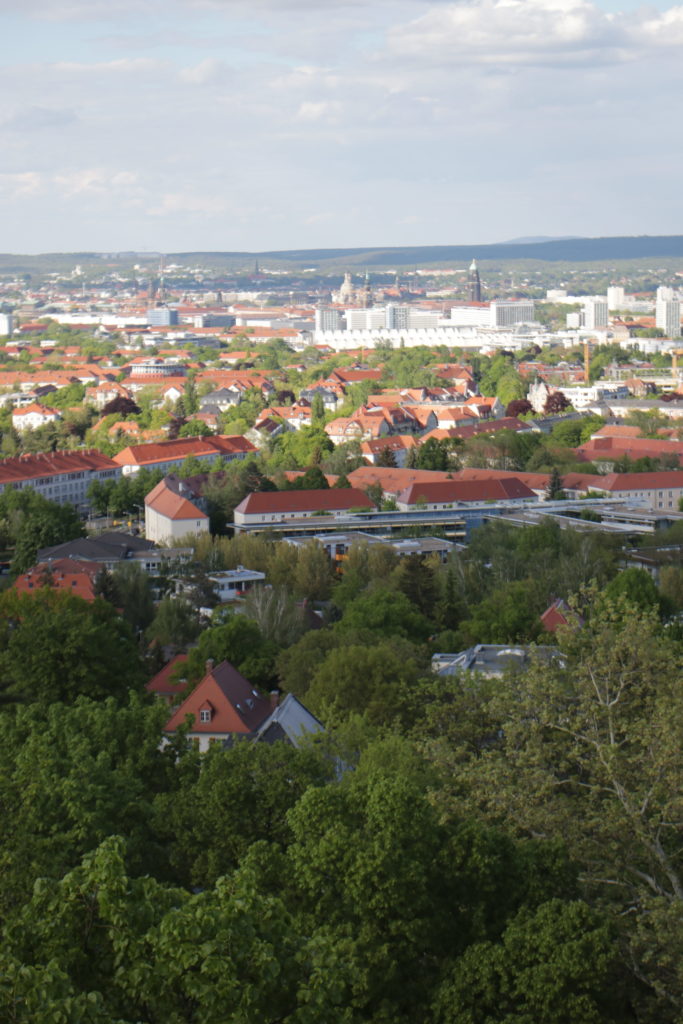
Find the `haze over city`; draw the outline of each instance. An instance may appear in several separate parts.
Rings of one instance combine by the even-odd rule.
[[[0,192],[3,251],[262,249],[326,246],[486,243],[522,236],[676,234],[681,140],[677,126],[682,69],[683,7],[574,0],[487,0],[457,3],[404,0],[366,4],[345,0],[320,5],[298,0],[221,3],[158,0],[54,3],[33,0],[18,10],[4,0],[0,6],[0,143],[3,153]]]

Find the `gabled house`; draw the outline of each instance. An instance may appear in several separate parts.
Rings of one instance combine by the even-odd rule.
[[[174,656],[157,674],[145,684],[146,691],[162,700],[170,707],[178,704],[187,687],[187,679],[181,678],[174,682],[172,678],[178,668],[187,661],[187,654],[179,653]]]
[[[173,475],[169,475],[159,482],[145,497],[145,531],[147,539],[163,545],[167,545],[188,535],[208,533],[209,527],[209,518],[205,511],[192,501],[193,493],[183,482]]]
[[[295,746],[299,745],[305,735],[323,731],[323,725],[292,695],[287,695],[280,705],[277,692],[273,692],[267,700],[226,660],[215,666],[211,659],[206,664],[206,674],[197,686],[174,711],[165,726],[165,732],[172,734],[192,716],[187,738],[196,743],[201,752],[205,752],[211,744],[217,742],[228,747],[239,739],[270,743],[283,740]]]
[[[11,416],[12,426],[17,432],[22,433],[28,430],[34,430],[48,423],[53,423],[61,420],[62,416],[59,410],[39,404],[34,402],[27,406],[13,412]]]
[[[165,733],[174,733],[191,715],[193,720],[187,737],[197,743],[200,751],[206,751],[212,742],[229,743],[237,737],[248,737],[253,738],[272,710],[271,701],[260,694],[233,665],[224,660],[216,667],[210,659],[206,664],[206,675],[172,714],[165,726]]]

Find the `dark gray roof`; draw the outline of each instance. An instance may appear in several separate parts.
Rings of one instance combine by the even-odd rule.
[[[283,738],[297,748],[305,736],[324,731],[322,724],[293,694],[288,694],[259,727],[254,741],[271,743]]]
[[[40,549],[37,556],[37,561],[47,561],[66,557],[84,561],[107,562],[129,559],[135,552],[154,550],[155,546],[154,542],[126,533],[109,532],[94,538],[80,538],[54,546]]]

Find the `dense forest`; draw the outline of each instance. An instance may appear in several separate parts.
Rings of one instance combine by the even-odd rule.
[[[1,1019],[9,1021],[114,1024],[427,1021],[435,1024],[676,1023],[683,1020],[681,810],[683,771],[680,612],[683,607],[681,569],[670,567],[658,586],[638,568],[621,571],[622,551],[603,535],[561,531],[552,524],[519,531],[495,523],[476,532],[469,547],[442,565],[435,558],[402,557],[385,544],[354,544],[340,577],[315,543],[302,548],[254,537],[197,541],[196,559],[203,572],[243,561],[264,567],[273,589],[250,594],[244,615],[225,613],[201,632],[193,600],[163,599],[156,613],[143,593],[146,581],[108,573],[93,604],[48,588],[0,596],[0,804]],[[165,706],[151,702],[144,689],[163,643],[194,640],[184,674],[194,686],[207,658],[228,659],[260,687],[294,692],[326,724],[325,733],[298,748],[241,741],[200,754],[179,735],[164,742]],[[434,675],[430,654],[478,642],[531,643],[529,663],[494,679],[468,672]],[[541,633],[538,615],[553,597],[572,595],[569,625],[553,637]],[[325,613],[321,628],[312,628],[307,610],[312,602]]]

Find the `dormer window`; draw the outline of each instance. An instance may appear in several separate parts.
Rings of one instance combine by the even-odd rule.
[[[210,709],[200,709],[200,723],[209,723],[211,720],[212,714]]]

